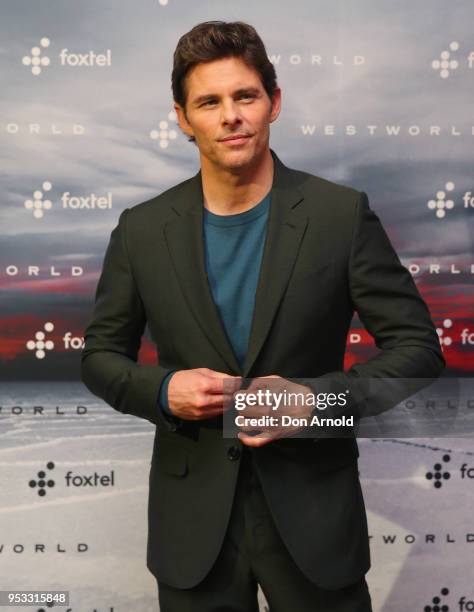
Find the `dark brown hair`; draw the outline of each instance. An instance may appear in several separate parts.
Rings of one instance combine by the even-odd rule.
[[[228,57],[239,57],[250,67],[256,70],[260,76],[264,89],[272,100],[277,84],[275,68],[268,58],[264,44],[254,28],[248,24],[241,22],[206,21],[198,24],[180,38],[173,56],[172,85],[173,99],[185,110],[186,96],[185,77],[192,68],[198,64]]]

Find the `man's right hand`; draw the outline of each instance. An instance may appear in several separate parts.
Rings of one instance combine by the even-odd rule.
[[[174,373],[169,382],[168,389],[168,406],[174,416],[187,420],[193,420],[206,419],[218,416],[224,412],[224,407],[233,398],[233,393],[239,389],[242,378],[238,376],[233,376],[206,368],[199,368],[187,370],[180,370]],[[224,393],[224,381],[227,381],[226,389]]]

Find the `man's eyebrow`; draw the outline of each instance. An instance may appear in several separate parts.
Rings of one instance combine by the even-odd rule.
[[[199,96],[193,100],[192,104],[196,106],[203,102],[207,101],[207,100],[219,97],[219,94],[210,93]],[[259,89],[255,87],[247,87],[245,88],[241,88],[237,90],[233,94],[234,96],[238,96],[244,94],[250,93],[255,94],[261,93]]]

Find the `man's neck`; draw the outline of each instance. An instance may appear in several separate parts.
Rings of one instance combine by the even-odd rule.
[[[266,153],[259,162],[250,168],[246,168],[234,173],[201,163],[201,174],[205,208],[214,214],[223,215],[228,215],[240,213],[250,209],[259,203],[270,190],[273,182],[274,162],[269,148]]]

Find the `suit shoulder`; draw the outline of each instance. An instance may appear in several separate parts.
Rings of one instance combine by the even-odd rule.
[[[361,196],[361,192],[352,187],[338,183],[314,174],[305,171],[297,170],[293,170],[293,177],[297,186],[304,198],[308,213],[317,216],[324,215],[338,223],[352,223],[355,218],[356,213]]]
[[[141,221],[152,213],[164,219],[168,217],[172,206],[181,201],[183,192],[186,190],[193,176],[173,186],[145,201],[141,202],[129,207],[128,212],[129,219],[133,221]]]
[[[351,202],[356,202],[360,197],[361,192],[353,187],[332,181],[322,177],[305,171],[297,170],[293,170],[294,175],[299,187],[305,195],[309,196],[320,195],[334,199],[340,200],[346,203]]]

